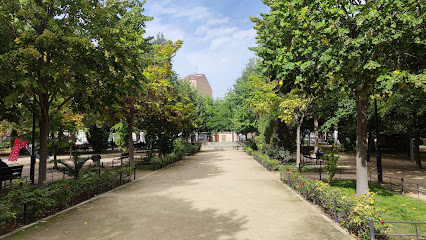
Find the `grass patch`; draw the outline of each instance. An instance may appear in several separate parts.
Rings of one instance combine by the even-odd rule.
[[[137,165],[135,166],[137,170],[148,171],[155,171],[155,166],[151,164],[147,165]]]
[[[296,163],[294,162],[290,162],[290,163],[286,165],[282,165],[282,166],[283,167],[284,171],[287,171],[288,168],[289,170],[294,172],[297,171],[296,167]],[[318,169],[314,168],[313,166],[307,165],[302,165],[301,168],[302,171],[307,172],[318,172]]]
[[[368,184],[372,192],[376,193],[375,197],[376,199],[375,205],[381,209],[381,216],[384,221],[415,222],[426,222],[426,202],[389,191],[376,185]],[[350,196],[356,194],[356,180],[336,180],[331,181],[332,186],[341,190],[346,195]],[[390,228],[389,233],[415,233],[414,225],[410,224],[389,224]],[[418,225],[419,233],[426,236],[426,224]]]

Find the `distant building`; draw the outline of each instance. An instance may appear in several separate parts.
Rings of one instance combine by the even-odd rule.
[[[208,96],[212,97],[212,89],[205,75],[206,74],[191,74],[182,79],[182,80],[186,80],[190,82],[193,86],[197,88],[199,93],[208,95]]]

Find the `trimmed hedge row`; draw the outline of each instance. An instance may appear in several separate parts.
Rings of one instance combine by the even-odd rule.
[[[282,165],[281,165],[280,161],[279,161],[275,159],[271,159],[268,155],[264,154],[263,154],[258,151],[253,150],[251,147],[247,146],[243,146],[244,150],[251,156],[260,163],[266,168],[271,171],[280,170],[282,169]]]
[[[18,184],[11,187],[9,193],[0,197],[0,234],[11,231],[20,226],[24,225],[55,213],[56,212],[71,206],[76,203],[84,201],[96,195],[112,189],[120,185],[125,182],[129,182],[133,171],[132,167],[124,167],[113,170],[101,170],[101,173],[87,170],[79,177],[75,179],[63,179],[53,183],[46,184],[44,189],[31,187],[22,180],[18,180]]]
[[[185,143],[181,140],[175,140],[174,143],[174,151],[170,153],[164,155],[163,157],[159,157],[155,156],[151,158],[150,162],[154,165],[156,169],[159,169],[178,161],[182,160],[186,154],[187,155],[190,156],[200,151],[201,147],[202,146],[198,144],[194,145],[187,143]]]

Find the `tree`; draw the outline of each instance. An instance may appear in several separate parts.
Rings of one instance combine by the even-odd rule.
[[[158,142],[160,148],[159,155],[161,157],[166,147],[171,145],[171,136],[176,135],[183,130],[184,121],[186,117],[192,110],[193,105],[179,102],[178,95],[174,90],[173,86],[169,80],[173,74],[171,60],[181,46],[183,42],[179,40],[175,42],[169,41],[153,45],[154,51],[149,60],[149,66],[145,69],[144,74],[147,80],[142,97],[145,100],[139,104],[143,115],[140,120],[139,127],[145,130],[151,135],[155,136]]]
[[[280,107],[284,109],[282,113],[283,114],[278,117],[287,123],[295,122],[297,127],[296,138],[297,150],[296,155],[296,168],[300,170],[299,168],[300,164],[301,152],[301,139],[300,135],[301,131],[301,126],[303,122],[304,117],[305,117],[308,106],[310,103],[310,99],[306,97],[302,93],[298,93],[296,89],[285,95],[280,103]]]
[[[214,101],[212,110],[214,114],[212,116],[209,121],[208,125],[209,129],[213,130],[214,132],[223,131],[233,131],[236,129],[235,128],[232,121],[233,115],[233,107],[230,103],[229,98],[224,98],[226,99],[217,99]]]
[[[296,86],[306,92],[312,92],[312,89],[329,90],[338,90],[345,89],[353,94],[356,104],[357,121],[356,136],[357,195],[360,196],[368,191],[367,166],[366,160],[367,150],[367,111],[368,101],[371,95],[376,92],[389,92],[394,86],[400,72],[404,74],[406,80],[418,83],[423,80],[425,57],[423,53],[426,45],[419,39],[424,39],[424,24],[425,10],[418,6],[418,1],[392,1],[388,0],[374,1],[309,1],[282,1],[265,1],[271,8],[270,14],[261,14],[263,19],[251,18],[256,24],[259,47],[254,49],[263,60],[265,73],[273,81],[287,80],[291,83],[283,85],[286,92],[289,87]]]
[[[257,121],[254,113],[248,109],[246,102],[250,97],[250,94],[252,90],[250,87],[249,78],[252,74],[257,74],[259,71],[259,65],[257,59],[252,58],[246,66],[241,75],[236,81],[232,88],[227,95],[234,109],[234,114],[233,123],[235,126],[235,130],[240,133],[245,134],[257,132]]]
[[[140,46],[144,41],[142,34],[145,20],[150,20],[142,15],[144,2],[132,1],[68,1],[64,0],[56,1],[17,1],[7,0],[1,2],[0,7],[3,13],[0,18],[2,45],[0,59],[0,81],[7,86],[13,86],[10,92],[11,99],[27,107],[30,112],[36,112],[38,116],[40,135],[39,187],[43,187],[46,176],[46,165],[48,145],[49,126],[57,113],[68,103],[81,96],[82,92],[89,94],[98,87],[110,86],[109,93],[120,89],[116,86],[125,87],[124,78],[117,82],[113,82],[117,74],[125,72],[124,76],[128,76],[129,82],[134,80],[129,74],[129,69],[138,69],[135,51],[140,51]]]
[[[211,119],[214,114],[213,108],[214,104],[214,100],[210,96],[202,94],[197,94],[194,113],[195,119],[194,119],[196,126],[196,130],[198,133],[203,132],[208,132],[211,130],[209,126],[210,119]]]

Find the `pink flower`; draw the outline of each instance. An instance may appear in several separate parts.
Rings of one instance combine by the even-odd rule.
[[[295,174],[295,173],[296,172],[292,173]]]
[[[315,178],[313,178],[312,181],[315,181]]]

